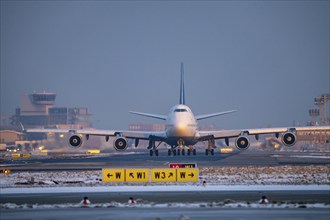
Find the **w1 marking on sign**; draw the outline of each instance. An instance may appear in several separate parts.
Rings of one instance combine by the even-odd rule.
[[[125,170],[126,182],[149,182],[149,173],[150,169],[127,169]]]

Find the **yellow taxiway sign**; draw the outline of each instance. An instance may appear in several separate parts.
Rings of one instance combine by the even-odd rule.
[[[153,168],[155,169],[141,168],[126,169],[120,168],[104,168],[102,171],[102,181],[105,182],[197,182],[199,179],[199,172],[198,168],[179,168],[175,169],[171,168]]]
[[[177,176],[177,169],[169,168],[163,168],[165,169],[158,168],[160,169],[156,168],[158,169],[152,169],[151,172],[151,182],[176,182]]]
[[[127,169],[125,170],[126,182],[149,182],[149,175],[150,169]]]
[[[199,170],[195,168],[179,168],[181,169],[177,169],[177,182],[197,182],[199,178]]]
[[[103,169],[102,172],[102,181],[105,182],[125,182],[125,169]]]

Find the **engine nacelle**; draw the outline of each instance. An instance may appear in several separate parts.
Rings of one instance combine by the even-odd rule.
[[[282,137],[282,143],[287,146],[293,146],[296,142],[296,136],[295,134],[290,132],[287,132],[283,134]]]
[[[77,148],[81,146],[83,142],[82,139],[82,137],[78,135],[72,135],[69,139],[68,141],[71,146]]]
[[[120,137],[114,140],[114,149],[117,151],[125,151],[127,148],[128,147],[128,143],[126,139],[124,138]]]
[[[235,141],[235,146],[240,150],[245,150],[249,148],[250,144],[250,142],[248,138],[244,136],[239,136]]]

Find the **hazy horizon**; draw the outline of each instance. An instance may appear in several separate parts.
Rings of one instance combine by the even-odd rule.
[[[1,114],[12,115],[19,106],[20,96],[35,92],[52,92],[57,94],[56,107],[87,107],[92,115],[94,127],[104,129],[126,129],[130,123],[162,123],[163,121],[141,117],[129,114],[130,110],[166,115],[171,107],[179,103],[180,62],[185,62],[185,81],[186,103],[191,108],[195,115],[237,109],[236,113],[205,120],[201,124],[213,124],[227,129],[278,126],[292,126],[294,120],[299,125],[304,125],[309,119],[308,110],[315,107],[314,98],[322,94],[330,92],[329,19],[329,1],[150,1],[1,1]]]

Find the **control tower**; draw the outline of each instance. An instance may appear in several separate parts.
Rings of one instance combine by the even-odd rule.
[[[56,94],[52,93],[33,93],[35,94],[31,94],[30,97],[35,105],[54,105],[56,96]]]
[[[56,96],[57,95],[53,93],[49,93],[43,92],[45,93],[34,93],[29,95],[25,95],[21,97],[20,104],[21,107],[19,111],[20,111],[20,115],[24,116],[41,115],[47,115],[48,113],[48,109],[53,107],[55,103]]]

